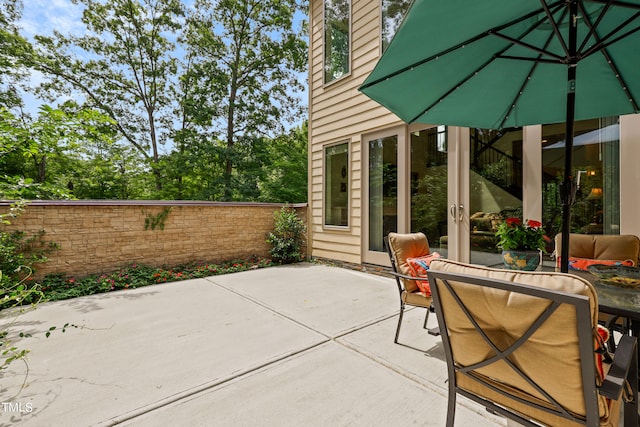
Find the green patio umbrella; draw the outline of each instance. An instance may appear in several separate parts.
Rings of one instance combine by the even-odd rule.
[[[568,272],[570,209],[576,192],[571,170],[574,120],[578,120],[639,112],[640,80],[640,0],[614,1],[562,0],[555,1],[539,0],[414,0],[393,40],[361,87],[361,91],[390,110],[407,123],[421,123],[497,129],[537,124],[566,122],[565,167],[561,191],[563,209],[562,272]]]

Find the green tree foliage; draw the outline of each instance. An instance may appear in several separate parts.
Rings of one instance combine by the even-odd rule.
[[[0,192],[26,198],[107,198],[295,201],[306,201],[306,131],[296,129],[285,135],[285,129],[302,119],[300,74],[306,67],[307,48],[299,18],[304,5],[297,0],[240,1],[120,0],[70,0],[83,10],[82,21],[87,30],[79,36],[54,32],[52,36],[36,35],[33,50],[28,43],[21,48],[0,52],[0,80],[4,68],[16,73],[28,65],[44,75],[44,82],[35,94],[48,100],[74,99],[56,108],[44,106],[33,118],[18,109],[0,111]],[[0,35],[0,42],[8,47],[6,34],[20,35],[14,23],[19,18],[20,0],[0,0],[0,5],[11,6],[0,12],[6,31]]]
[[[260,182],[260,200],[267,202],[277,202],[300,203],[307,201],[307,153],[308,125],[306,121],[300,126],[293,129],[287,134],[273,139],[267,146],[267,157],[271,160],[269,163],[265,162],[263,176]]]
[[[64,35],[56,31],[53,37],[37,37],[40,54],[37,68],[52,79],[44,87],[57,93],[78,93],[83,96],[88,106],[104,113],[114,121],[122,137],[142,155],[155,173],[157,189],[162,188],[162,172],[160,168],[160,144],[165,142],[173,123],[171,115],[171,91],[172,79],[177,73],[177,63],[174,53],[175,46],[168,38],[168,34],[174,34],[181,29],[180,18],[183,14],[183,4],[178,0],[110,0],[105,2],[96,0],[73,0],[85,6],[82,20],[88,32],[80,37]]]
[[[307,62],[307,48],[300,29],[296,30],[293,24],[294,16],[301,6],[294,0],[222,0],[214,2],[209,0],[195,0],[195,10],[189,15],[187,31],[183,38],[187,51],[187,71],[182,81],[190,83],[185,86],[182,98],[186,117],[184,131],[199,129],[196,141],[188,142],[183,138],[183,143],[215,145],[208,153],[224,166],[220,184],[222,195],[218,197],[219,190],[214,192],[216,199],[230,200],[255,190],[254,186],[247,182],[244,167],[255,168],[261,147],[262,136],[284,132],[283,124],[300,114],[299,102],[294,96],[302,88],[295,73],[303,71]]]
[[[22,4],[22,0],[0,0],[0,107],[12,108],[22,106],[22,101],[17,86],[18,82],[25,77],[27,70],[24,59],[28,57],[31,50],[31,46],[19,33],[16,22],[21,16]]]
[[[55,109],[46,105],[42,106],[36,118],[32,119],[26,115],[18,117],[6,110],[0,110],[0,141],[5,149],[0,151],[0,173],[5,176],[5,192],[21,198],[68,198],[73,196],[76,184],[80,184],[78,188],[81,197],[88,196],[82,192],[82,185],[87,176],[103,173],[95,180],[103,185],[119,177],[117,162],[127,150],[111,150],[116,133],[113,128],[113,121],[99,112],[80,108],[72,102],[68,102],[59,108]],[[111,192],[115,196],[119,192]]]

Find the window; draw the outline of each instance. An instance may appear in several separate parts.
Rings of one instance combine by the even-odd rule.
[[[411,204],[411,232],[422,232],[426,235],[431,247],[436,248],[442,240],[442,236],[447,236],[448,198],[447,190],[448,180],[448,158],[446,150],[447,140],[447,131],[445,126],[439,126],[410,133],[410,149],[411,159],[410,164]],[[442,252],[441,248],[437,249]]]
[[[524,178],[523,161],[523,143],[524,133],[522,128],[511,128],[496,130],[471,128],[470,133],[469,199],[468,208],[470,233],[469,240],[471,263],[490,265],[501,262],[501,255],[502,249],[497,247],[498,240],[494,234],[505,218],[516,217],[523,219],[541,220],[538,218],[523,218],[523,182]]]
[[[348,143],[347,142],[325,148],[325,186],[324,190],[325,200],[324,204],[325,218],[325,225],[330,226],[348,227],[349,175]]]
[[[325,0],[324,5],[324,82],[327,83],[340,78],[349,73],[350,69],[350,0]]]
[[[587,234],[620,234],[620,137],[618,116],[587,120],[576,121],[575,126],[573,150],[572,174],[578,185],[574,204],[571,208],[571,232]],[[559,191],[564,172],[565,128],[563,124],[543,125],[542,130],[543,192],[543,223],[547,235],[552,238],[561,231],[562,206],[560,202]]]
[[[398,182],[399,175],[398,170],[398,135],[391,135],[368,140],[369,164],[369,179],[368,183],[369,189],[369,251],[384,252],[384,237],[390,232],[398,232],[398,193],[399,189]]]
[[[381,5],[381,35],[382,51],[385,51],[398,29],[406,12],[411,4],[411,0],[382,0]]]

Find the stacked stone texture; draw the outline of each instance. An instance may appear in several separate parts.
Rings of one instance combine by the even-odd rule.
[[[266,243],[267,233],[273,230],[274,214],[282,207],[271,204],[217,204],[199,206],[183,205],[115,205],[67,204],[30,204],[21,215],[11,220],[11,224],[2,226],[4,231],[13,230],[26,231],[28,235],[44,230],[44,240],[57,243],[60,249],[50,254],[47,262],[36,265],[38,278],[51,273],[61,273],[78,276],[111,271],[136,263],[158,267],[165,266],[176,266],[193,262],[219,262],[234,259],[246,259],[252,256],[269,257],[270,246]],[[145,228],[145,220],[150,217],[156,217],[170,207],[163,227]],[[306,219],[306,207],[295,206],[301,218]],[[8,213],[8,206],[0,206],[0,213]]]

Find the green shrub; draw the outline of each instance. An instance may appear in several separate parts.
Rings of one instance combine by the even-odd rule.
[[[274,231],[269,233],[266,241],[272,246],[270,253],[274,262],[283,263],[290,263],[302,261],[302,247],[304,240],[304,234],[306,230],[305,224],[293,208],[284,207],[279,212],[274,213]]]
[[[162,283],[179,281],[266,267],[271,266],[271,260],[258,257],[252,257],[247,260],[230,260],[220,264],[208,263],[192,263],[184,266],[166,267],[153,267],[140,264],[133,264],[129,266],[112,272],[90,275],[80,278],[70,277],[63,274],[52,274],[45,276],[42,282],[42,290],[47,301],[54,301],[119,290],[132,289]]]
[[[43,230],[33,235],[28,236],[26,232],[17,230],[19,231],[0,232],[0,271],[3,271],[7,277],[16,280],[22,280],[25,276],[25,270],[20,267],[28,267],[33,270],[35,264],[43,262],[47,260],[47,255],[58,248],[58,245],[52,242],[47,242],[43,240],[44,232]]]
[[[2,324],[0,331],[0,356],[4,360],[0,360],[0,371],[4,370],[14,361],[21,360],[26,364],[26,356],[30,350],[20,348],[14,343],[17,338],[25,336],[25,333],[20,331],[20,324],[17,320],[22,311],[20,307],[26,304],[31,304],[34,308],[42,298],[43,294],[38,284],[32,279],[33,264],[47,260],[46,254],[55,248],[55,245],[46,243],[42,239],[43,232],[33,236],[27,237],[26,233],[19,231],[8,232],[0,231],[0,320]],[[21,213],[24,207],[24,202],[17,202],[11,206],[9,213],[0,214],[0,224],[6,225],[10,224],[9,218],[14,218]]]

